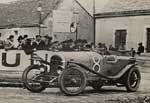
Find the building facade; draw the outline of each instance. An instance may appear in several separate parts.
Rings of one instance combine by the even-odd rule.
[[[77,0],[42,0],[40,1],[42,9],[41,14],[41,22],[40,20],[39,13],[37,10],[39,4],[39,0],[26,0],[22,1],[18,1],[8,5],[1,8],[0,9],[1,10],[3,15],[0,15],[0,37],[1,40],[5,40],[9,35],[15,35],[16,39],[19,35],[27,35],[31,38],[32,38],[39,34],[42,35],[48,35],[53,37],[55,39],[53,40],[62,41],[68,39],[76,39],[76,34],[78,35],[78,39],[86,39],[91,42],[93,42],[94,39],[93,34],[93,19],[92,17]],[[68,32],[54,32],[53,29],[54,24],[53,11],[58,11],[66,11],[74,13],[76,12],[78,15],[78,31],[76,32],[71,33],[70,31]],[[42,24],[42,27],[39,26],[39,22],[43,23]],[[71,19],[74,18],[74,14],[71,18]]]
[[[138,43],[141,43],[141,41],[147,50],[148,52],[150,49],[150,1],[146,0],[114,0],[112,1],[111,1],[107,4],[105,6],[100,13],[95,14],[96,20],[96,43],[101,42],[105,43],[108,45],[112,45],[117,48],[122,45],[127,49],[133,48],[137,49],[138,45]]]
[[[70,26],[68,29],[69,29],[67,32],[63,32],[67,30],[61,31],[61,30],[59,31],[58,29],[59,32],[54,31],[54,26],[56,27],[60,24],[55,25],[54,21],[55,19],[54,15],[53,14],[54,12],[50,15],[44,20],[44,24],[48,27],[43,29],[44,30],[44,34],[50,34],[48,33],[52,34],[52,35],[55,40],[62,41],[68,39],[74,39],[72,40],[81,39],[85,39],[89,41],[89,42],[93,42],[94,40],[93,29],[94,31],[93,26],[93,18],[89,12],[76,0],[63,0],[63,1],[56,10],[53,11],[64,12],[68,12],[73,14],[70,17],[68,14],[68,17],[71,21],[68,22],[69,24],[70,22],[69,27],[71,24],[71,23],[75,22],[77,27],[76,26],[77,31],[75,32],[71,32],[70,30]],[[65,22],[67,21],[64,21],[62,16],[60,19],[62,18],[62,21],[59,22]],[[64,29],[67,28],[66,26]],[[58,15],[60,16],[62,15]],[[58,28],[59,30],[59,27]]]

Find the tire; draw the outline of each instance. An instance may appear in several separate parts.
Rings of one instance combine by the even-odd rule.
[[[75,67],[71,67],[69,68],[64,70],[60,76],[58,80],[59,86],[60,86],[60,90],[65,94],[69,96],[74,96],[78,95],[82,92],[83,92],[86,86],[87,82],[85,73],[79,69]],[[74,89],[77,88],[77,90],[68,90],[70,89]]]
[[[125,80],[125,86],[128,92],[136,92],[139,87],[141,79],[141,75],[139,69],[137,67],[133,67],[132,69],[128,71],[125,77],[126,77]]]
[[[24,70],[22,77],[22,80],[25,87],[26,88],[28,88],[26,89],[34,93],[38,93],[41,92],[46,89],[46,85],[47,84],[43,83],[36,82],[30,79],[28,79],[28,75],[31,71],[36,70],[33,72],[39,72],[40,75],[40,66],[38,65],[32,65],[28,67]],[[30,74],[33,76],[32,78],[37,75],[39,74],[34,75]]]

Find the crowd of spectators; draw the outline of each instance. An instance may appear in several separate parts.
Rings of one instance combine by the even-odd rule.
[[[111,45],[110,44],[108,48],[107,47],[105,43],[98,43],[97,47],[96,45],[95,47],[94,43],[90,43],[85,39],[79,39],[74,41],[71,39],[60,42],[58,41],[53,41],[53,38],[49,36],[44,36],[36,35],[35,38],[29,38],[28,35],[26,35],[22,36],[22,35],[18,37],[17,42],[18,40],[18,44],[16,47],[14,44],[14,37],[15,36],[11,35],[6,39],[8,40],[0,41],[0,49],[11,50],[16,49],[20,50],[24,50],[27,52],[25,53],[30,53],[34,50],[43,50],[60,51],[95,51],[99,53],[108,55],[112,53],[109,51],[116,51],[114,52],[123,51],[126,49],[123,47],[115,48]],[[138,54],[143,53],[144,47],[143,48],[142,43],[139,43],[139,47],[137,53]],[[136,52],[135,52],[134,48],[131,48],[130,53],[130,55],[134,56]]]
[[[15,44],[14,39],[15,39],[13,35],[11,35],[6,39],[8,40],[1,40],[0,43],[0,49],[10,50],[17,49],[21,50],[22,49],[26,48],[31,49],[44,50],[49,48],[51,44],[52,38],[53,37],[45,36],[41,37],[40,35],[36,35],[36,37],[34,38],[28,38],[28,35],[20,36],[17,38],[17,47]]]
[[[53,38],[49,36],[44,36],[36,35],[35,38],[29,38],[28,35],[20,36],[17,38],[18,45],[16,47],[14,44],[14,37],[15,36],[11,35],[7,38],[7,40],[0,41],[0,49],[11,50],[17,49],[20,50],[24,50],[28,52],[31,52],[33,50],[44,50],[61,51],[81,51],[86,50],[84,51],[90,50],[95,47],[93,43],[88,43],[87,40],[83,39],[79,39],[75,41],[74,41],[71,39],[60,42],[61,41],[53,41]]]

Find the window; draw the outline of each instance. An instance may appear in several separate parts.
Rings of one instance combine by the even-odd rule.
[[[121,47],[123,49],[125,49],[126,43],[127,30],[123,29],[121,30],[116,30],[115,35],[115,48],[119,49]]]

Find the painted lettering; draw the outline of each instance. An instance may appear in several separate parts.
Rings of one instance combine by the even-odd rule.
[[[16,63],[12,64],[7,63],[7,53],[2,53],[2,65],[8,67],[16,67],[20,65],[20,54],[18,52],[16,55],[15,62]]]

